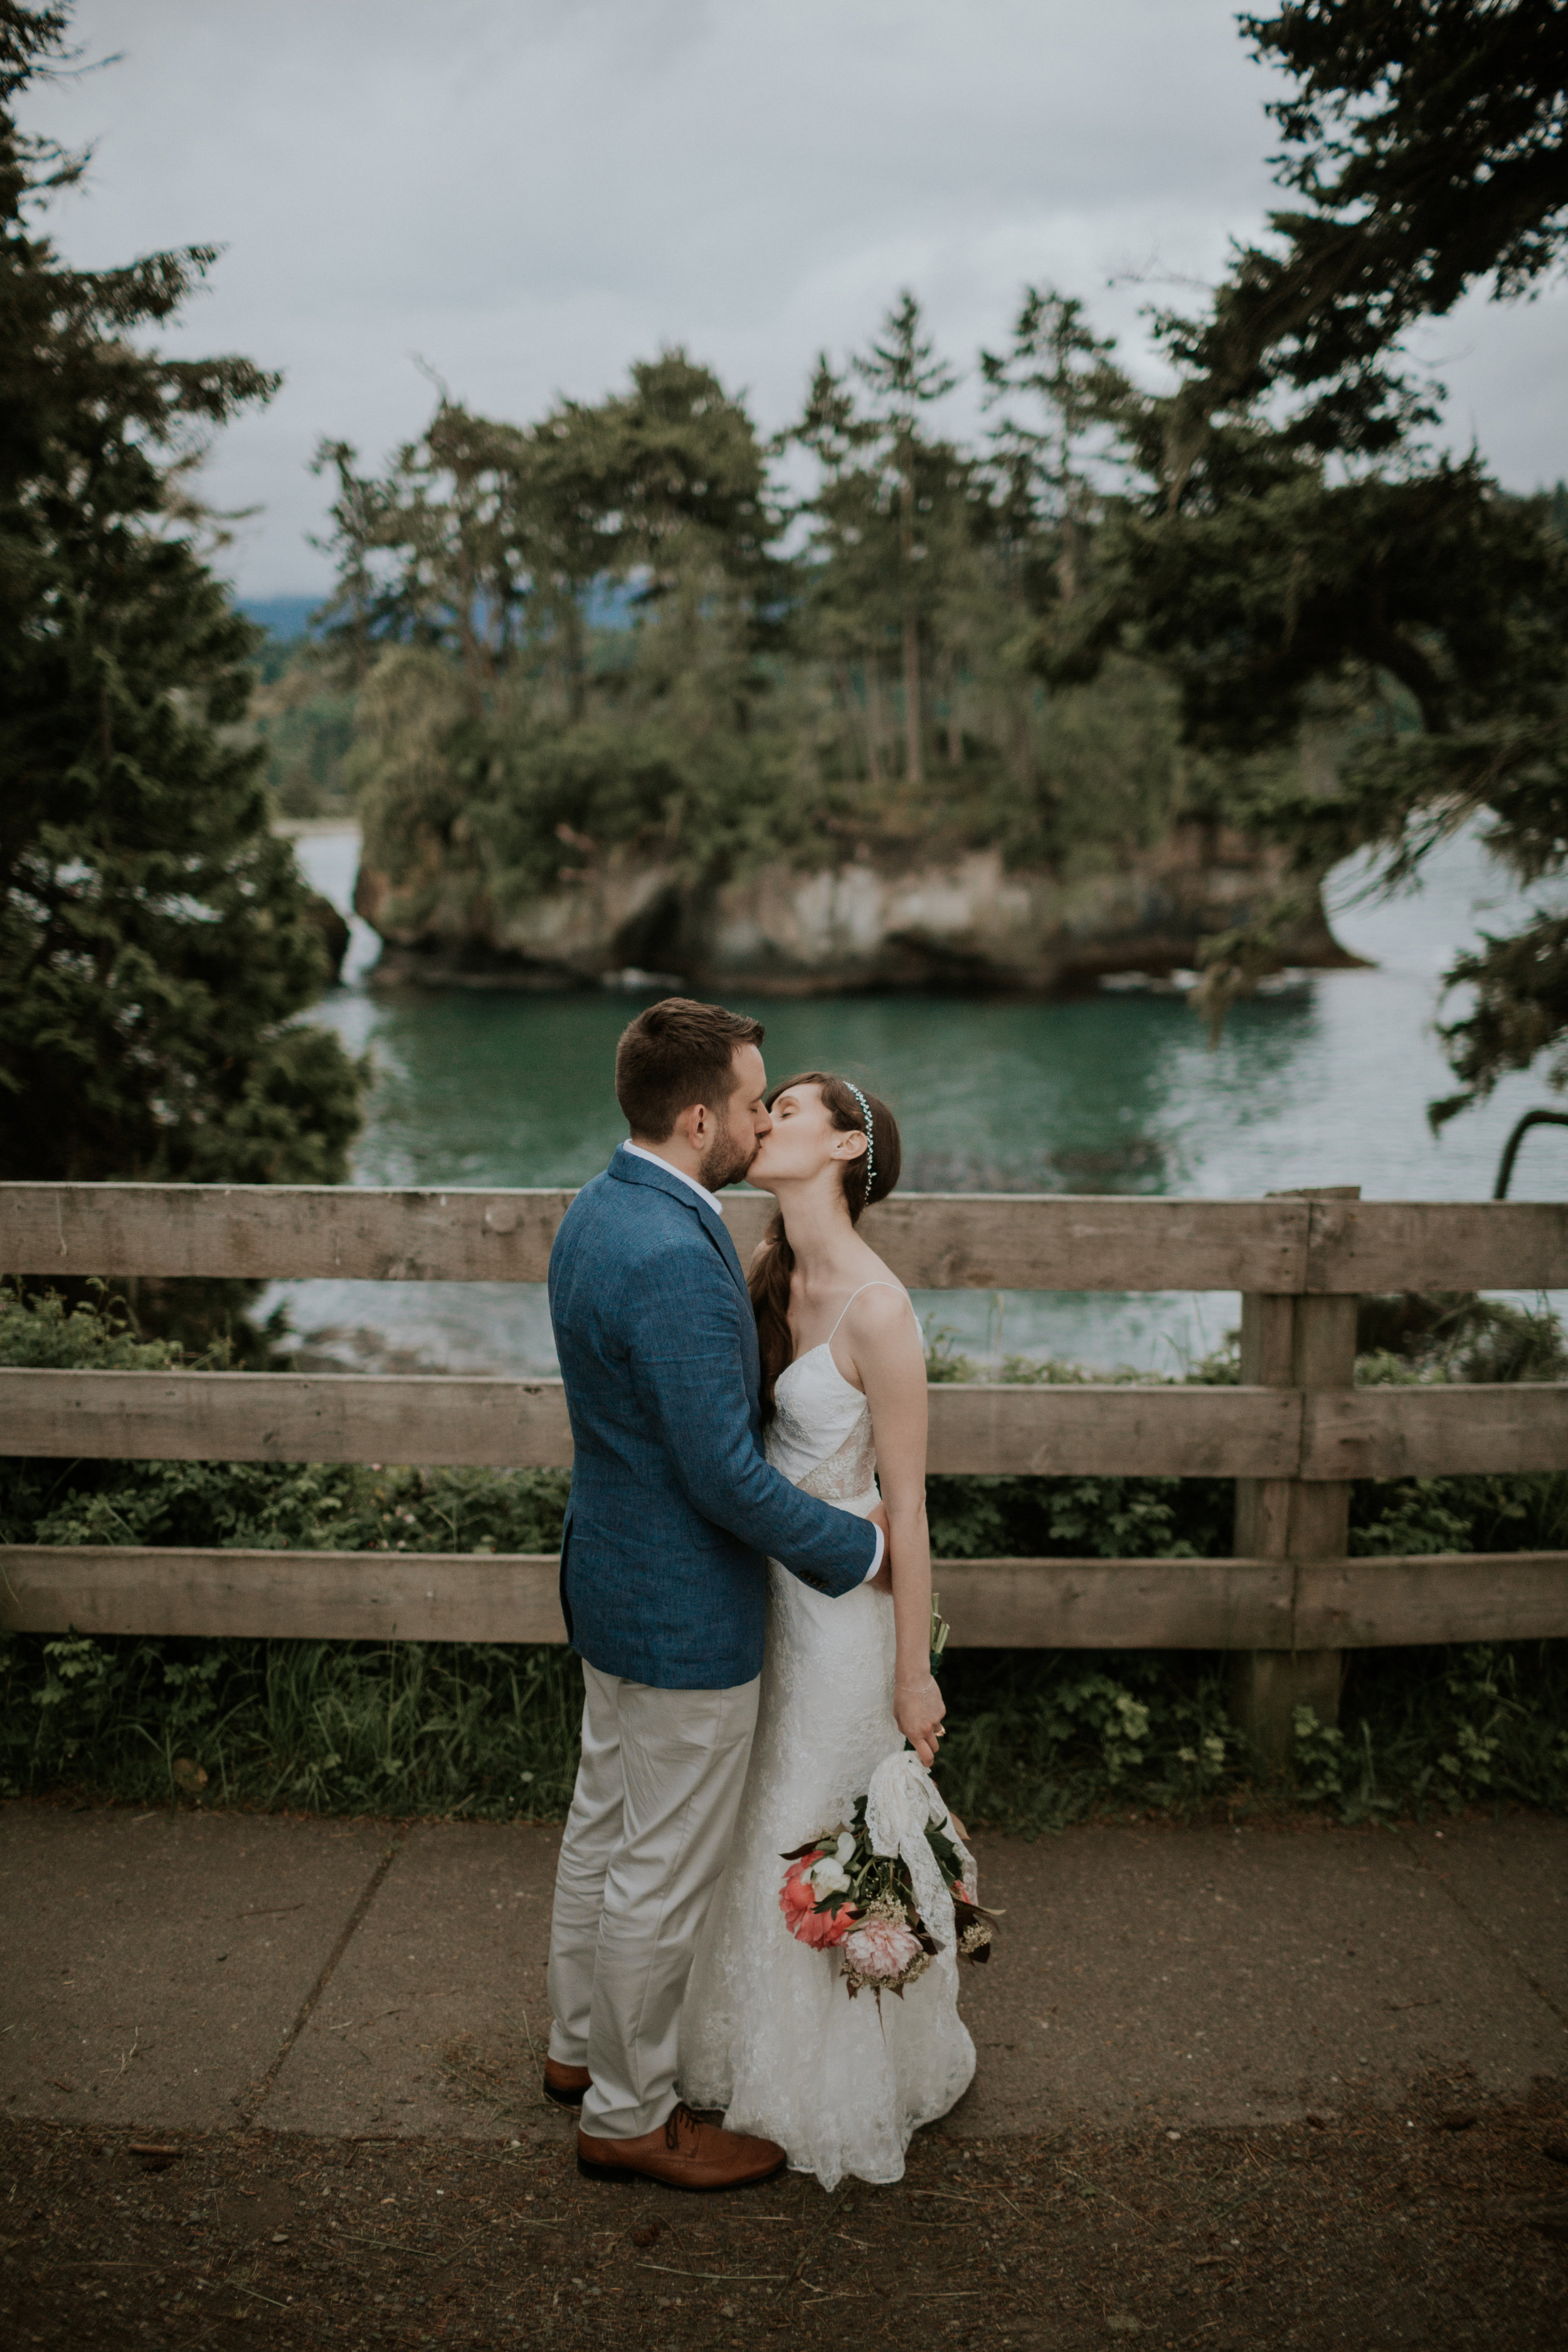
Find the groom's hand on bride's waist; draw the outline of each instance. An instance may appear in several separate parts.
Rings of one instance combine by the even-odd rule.
[[[881,1529],[884,1546],[882,1562],[875,1576],[868,1580],[869,1589],[890,1596],[892,1590],[890,1538],[890,1530],[885,1505],[880,1502],[867,1516],[868,1522]]]

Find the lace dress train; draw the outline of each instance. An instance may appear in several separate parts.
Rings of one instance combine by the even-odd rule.
[[[955,1966],[945,1957],[900,1996],[847,1998],[836,1953],[813,1950],[790,1937],[778,1907],[785,1850],[847,1818],[877,1767],[904,1746],[893,1713],[895,1641],[892,1610],[885,1595],[867,1590],[833,1599],[813,1591],[770,1560],[767,1638],[758,1725],[731,1858],[699,1944],[681,2017],[680,2093],[694,2106],[723,2109],[728,2126],[780,2142],[793,2168],[813,2172],[830,2189],[847,2174],[878,2184],[900,2179],[911,2133],[948,2112],[974,2073],[973,2043],[957,2011]],[[776,1384],[777,1411],[767,1437],[768,1458],[798,1486],[862,1517],[878,1502],[869,1412],[863,1396],[837,1371],[827,1342],[788,1365]]]

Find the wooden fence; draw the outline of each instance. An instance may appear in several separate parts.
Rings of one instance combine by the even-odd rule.
[[[955,1645],[1214,1647],[1232,1651],[1237,1712],[1266,1748],[1282,1748],[1295,1703],[1334,1715],[1343,1652],[1352,1646],[1568,1635],[1568,1553],[1352,1559],[1346,1556],[1350,1480],[1568,1467],[1568,1384],[1353,1386],[1355,1301],[1365,1291],[1568,1288],[1568,1204],[1370,1202],[1344,1190],[1237,1202],[905,1194],[868,1213],[862,1230],[911,1288],[1243,1292],[1241,1386],[939,1384],[931,1391],[932,1471],[1220,1475],[1237,1481],[1236,1558],[942,1561],[939,1583]],[[15,1184],[0,1186],[0,1271],[29,1276],[216,1276],[540,1282],[569,1192]],[[0,1452],[19,1455],[565,1466],[573,1450],[559,1381],[458,1377],[16,1370],[0,1370]],[[25,1630],[547,1641],[563,1639],[552,1559],[515,1556],[0,1547],[0,1623]],[[725,1214],[742,1257],[759,1236],[772,1202],[731,1193]]]

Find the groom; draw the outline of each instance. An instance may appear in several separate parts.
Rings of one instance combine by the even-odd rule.
[[[645,2176],[684,2189],[721,2189],[767,2178],[785,2162],[780,2147],[699,2121],[675,2096],[680,2011],[693,1952],[729,1849],[754,1730],[763,1646],[766,1554],[818,1591],[838,1597],[879,1573],[884,1528],[801,1493],[765,1463],[761,1447],[758,1345],[747,1286],[715,1193],[744,1175],[769,1129],[760,1023],[718,1007],[672,997],[637,1015],[618,1043],[615,1087],[632,1138],[567,1210],[551,1255],[549,1300],[576,1452],[560,1570],[563,1615],[585,1679],[582,1759],[558,1866],[548,1984],[552,2020],[543,2088],[558,2104],[583,2106],[577,2160],[584,2174],[614,2181]]]

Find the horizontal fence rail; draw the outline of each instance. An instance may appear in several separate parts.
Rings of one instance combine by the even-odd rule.
[[[1568,1383],[1354,1385],[1356,1297],[1363,1292],[1568,1289],[1568,1203],[1364,1202],[1346,1192],[1242,1201],[902,1194],[868,1213],[861,1230],[910,1288],[1243,1292],[1242,1384],[939,1382],[931,1389],[930,1469],[937,1474],[1209,1476],[1237,1481],[1237,1558],[1219,1559],[994,1559],[937,1563],[935,1574],[955,1646],[1228,1649],[1234,1707],[1268,1752],[1281,1753],[1297,1703],[1332,1717],[1343,1651],[1383,1644],[1549,1638],[1568,1634],[1568,1552],[1355,1559],[1348,1556],[1351,1482],[1476,1472],[1528,1473],[1568,1469]],[[27,1276],[541,1282],[570,1191],[0,1184],[0,1271]],[[571,1465],[572,1432],[558,1379],[0,1370],[0,1454],[33,1456],[552,1468]],[[16,1631],[338,1639],[563,1641],[553,1556],[0,1546],[0,1624]],[[764,1196],[731,1192],[725,1217],[742,1258],[760,1238],[773,1204]]]
[[[1409,1289],[1568,1288],[1568,1203],[1405,1202],[1293,1199],[1202,1201],[1051,1195],[902,1194],[868,1211],[861,1231],[910,1287],[1108,1291],[1212,1290],[1322,1295]],[[0,1188],[0,1271],[22,1275],[541,1282],[571,1191],[11,1184]],[[723,1213],[743,1260],[773,1213],[770,1198],[742,1192],[726,1195]]]
[[[1335,1481],[1494,1471],[1548,1471],[1568,1465],[1568,1384],[1404,1385],[1321,1393],[1266,1387],[1006,1384],[975,1382],[931,1388],[929,1467],[932,1474],[1142,1475]],[[525,1468],[571,1466],[574,1447],[562,1382],[475,1376],[0,1370],[0,1454],[23,1456],[343,1463]]]
[[[1568,1621],[1568,1552],[1319,1560],[1051,1559],[937,1561],[932,1572],[953,1646],[1298,1650],[1549,1637]],[[82,1633],[524,1643],[563,1643],[555,1556],[180,1549],[94,1547],[0,1547],[0,1627],[46,1633],[69,1623]]]

